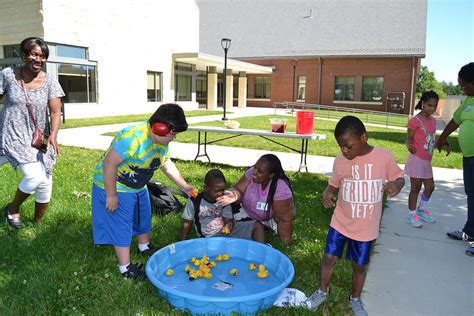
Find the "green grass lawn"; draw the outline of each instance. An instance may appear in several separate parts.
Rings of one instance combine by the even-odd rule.
[[[394,156],[398,163],[404,164],[409,153],[405,146],[406,130],[385,128],[370,126],[365,126],[368,132],[370,144],[388,149]],[[337,123],[336,121],[316,119],[314,122],[314,132],[320,134],[326,135],[326,139],[315,141],[310,141],[308,147],[308,154],[332,157],[335,157],[340,154],[340,150],[334,138],[334,130]],[[257,136],[242,136],[215,143],[216,145],[273,151],[288,152],[292,151],[272,142]],[[432,162],[434,167],[462,169],[462,154],[457,140],[457,136],[450,136],[448,139],[452,147],[452,151],[450,155],[446,157],[445,151],[441,152],[435,151]],[[296,119],[293,117],[273,115],[266,116],[237,118],[236,120],[240,122],[240,128],[270,130],[269,118],[279,117],[288,119],[287,127],[286,131],[296,131]],[[176,141],[186,143],[197,143],[198,132],[187,131],[183,133],[178,134]],[[301,145],[301,141],[292,139],[278,138],[277,140],[287,146],[298,149]],[[208,142],[230,136],[228,134],[208,133]],[[209,122],[193,124],[193,126],[212,126],[223,127],[222,121]],[[117,131],[103,134],[110,136],[116,135]]]
[[[160,311],[167,315],[180,314],[161,298],[151,283],[123,280],[118,273],[114,251],[111,246],[94,246],[92,241],[90,192],[92,171],[102,151],[63,147],[54,174],[54,184],[52,201],[43,226],[33,225],[33,202],[31,198],[21,207],[22,217],[27,227],[19,231],[11,231],[4,222],[0,226],[0,315],[58,314],[91,315],[116,314],[155,314]],[[327,183],[326,177],[310,173],[298,174],[289,172],[289,176],[293,184],[297,209],[297,218],[295,222],[294,244],[290,247],[284,246],[272,234],[267,234],[267,239],[290,258],[295,267],[296,274],[290,286],[310,294],[316,287],[325,238],[332,211],[323,209],[320,196]],[[351,314],[346,302],[351,288],[351,267],[346,260],[340,260],[334,273],[329,301],[317,312],[321,315],[332,315]],[[244,169],[220,165],[178,161],[177,166],[190,184],[201,187],[204,175],[212,166],[222,169],[230,185],[243,174]],[[179,240],[181,221],[180,214],[172,214],[164,217],[153,217],[152,242],[161,247]],[[13,170],[8,164],[0,167],[1,185],[0,207],[4,207],[10,200],[21,178],[21,172]],[[273,308],[261,314],[279,315],[310,314],[303,310]],[[154,179],[169,183],[161,172],[157,172]],[[131,259],[145,263],[145,259],[133,255]],[[134,241],[133,252],[137,248]]]
[[[139,114],[131,115],[115,116],[99,117],[83,119],[67,119],[66,122],[61,124],[61,129],[68,128],[72,128],[88,126],[104,125],[136,122],[143,121],[149,119],[153,113],[146,114]],[[223,113],[220,111],[194,110],[185,112],[187,118],[188,117],[200,116],[221,114]]]
[[[408,116],[391,115],[387,114],[381,114],[370,112],[352,112],[350,108],[344,110],[338,109],[339,110],[329,109],[325,109],[313,110],[315,113],[315,117],[321,118],[334,119],[339,119],[347,115],[351,115],[355,116],[359,118],[365,123],[377,124],[387,126],[394,126],[405,127],[408,121]]]
[[[386,148],[394,155],[398,163],[404,164],[408,155],[408,151],[405,144],[406,134],[406,130],[390,129],[370,126],[366,126],[369,137],[369,143],[372,145]],[[340,150],[334,138],[335,121],[319,120],[314,120],[315,133],[325,134],[327,139],[315,141],[309,141],[308,154],[315,155],[334,157],[340,154]],[[241,136],[220,142],[216,145],[238,147],[274,151],[292,151],[257,136]],[[432,162],[435,167],[451,168],[462,169],[462,155],[457,140],[457,136],[452,136],[449,140],[452,146],[452,152],[447,158],[445,152],[439,153],[436,150]],[[240,128],[271,130],[270,129],[269,117],[279,117],[274,115],[272,116],[249,117],[236,119],[240,122]],[[197,143],[197,132],[190,131],[178,134],[176,141],[187,143]],[[288,146],[295,148],[300,147],[300,141],[282,138],[278,138],[279,141]],[[296,118],[280,116],[288,119],[287,131],[296,131]],[[228,134],[208,133],[208,141],[214,140],[228,136]],[[222,121],[216,121],[197,124],[194,125],[217,126],[222,126]]]

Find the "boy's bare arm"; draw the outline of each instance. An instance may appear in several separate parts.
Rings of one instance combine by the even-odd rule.
[[[322,202],[325,208],[331,208],[335,207],[335,194],[338,190],[338,188],[328,185],[324,192],[323,193]]]
[[[393,197],[397,195],[402,189],[405,183],[405,181],[403,177],[400,177],[394,181],[390,181],[386,182],[383,186],[384,192],[386,192],[387,193],[389,197]]]
[[[160,168],[165,175],[179,187],[189,195],[187,196],[192,196],[192,191],[194,188],[185,181],[180,172],[175,165],[171,160],[172,159],[168,159],[163,165],[161,168]]]
[[[188,239],[189,233],[192,227],[193,221],[184,219],[183,222],[181,236],[181,240],[185,240]]]
[[[104,183],[106,194],[106,207],[109,212],[114,212],[118,207],[118,200],[116,190],[116,185],[117,167],[123,160],[117,152],[113,149],[111,149],[106,156],[105,159],[103,175]]]

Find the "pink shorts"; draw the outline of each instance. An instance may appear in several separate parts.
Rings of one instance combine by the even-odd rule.
[[[431,160],[424,160],[413,154],[410,154],[407,159],[405,166],[405,173],[408,177],[412,178],[427,179],[433,179],[433,173]]]

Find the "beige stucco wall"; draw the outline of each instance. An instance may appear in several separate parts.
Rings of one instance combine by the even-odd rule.
[[[37,36],[42,37],[44,34],[42,24],[43,20],[42,11],[42,0],[0,0],[0,45],[18,44],[23,39],[30,36]]]
[[[168,2],[149,0],[130,0],[108,1],[80,0],[67,1],[57,0],[44,0],[45,30],[45,37],[48,41],[88,47],[90,54],[89,58],[98,62],[99,102],[100,107],[107,107],[109,112],[129,107],[136,109],[142,107],[154,110],[158,104],[146,103],[146,71],[163,72],[163,102],[171,102],[175,99],[172,87],[173,70],[172,65],[172,53],[182,51],[199,51],[199,12],[194,0],[183,0]]]
[[[67,104],[68,117],[79,117],[90,116],[87,112],[93,112],[97,115],[106,114],[120,114],[155,110],[158,104],[146,102],[147,71],[163,72],[163,102],[170,102],[174,101],[172,53],[199,51],[199,10],[194,0],[159,1],[151,0],[124,0],[108,1],[86,0],[0,0],[0,44],[14,44],[29,36],[41,36],[48,42],[85,47],[89,48],[89,59],[98,63],[98,92],[99,104]],[[184,107],[198,107],[196,102],[183,103]]]
[[[440,108],[439,114],[445,123],[448,123],[452,118],[453,114],[460,104],[465,98],[467,96],[448,96],[445,100],[444,104],[443,104],[441,110]]]

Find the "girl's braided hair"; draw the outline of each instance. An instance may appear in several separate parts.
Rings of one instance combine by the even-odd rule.
[[[423,93],[420,99],[415,107],[416,110],[422,110],[422,103],[427,101],[430,99],[435,99],[438,101],[439,101],[439,97],[437,93],[432,90],[430,90]]]
[[[277,156],[273,154],[265,154],[258,160],[265,162],[269,172],[274,174],[274,177],[272,178],[266,203],[269,211],[273,203],[273,199],[276,191],[278,180],[281,179],[287,184],[293,194],[292,186],[289,179],[286,175],[282,167],[281,162]],[[264,219],[266,220],[270,219],[270,212],[265,212],[265,216],[269,217]]]

